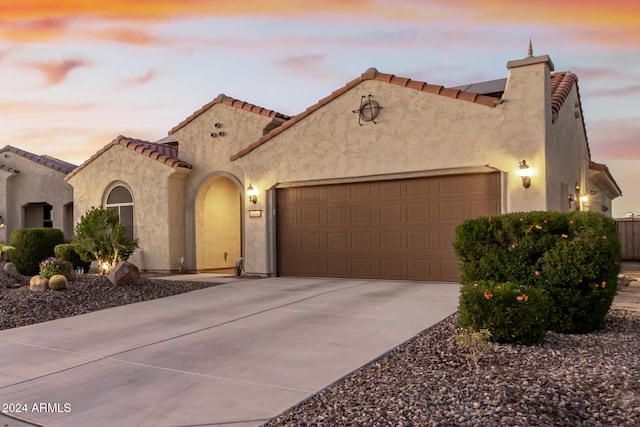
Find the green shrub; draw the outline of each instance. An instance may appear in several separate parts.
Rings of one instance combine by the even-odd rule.
[[[84,273],[88,272],[90,267],[91,261],[87,262],[82,260],[81,256],[76,251],[73,245],[66,243],[58,245],[54,248],[55,257],[61,260],[69,262],[75,271],[79,266],[83,271]]]
[[[541,342],[544,338],[547,323],[549,316],[549,302],[543,290],[535,287],[527,287],[509,282],[501,283],[489,281],[480,281],[463,285],[460,298],[460,323],[462,327],[479,331],[485,329],[490,332],[492,341],[502,343],[531,345]]]
[[[599,329],[615,295],[617,276],[620,270],[620,248],[615,223],[604,215],[592,212],[531,212],[509,214],[492,217],[484,217],[466,221],[457,227],[454,247],[461,261],[461,283],[466,284],[486,280],[497,282],[512,282],[545,290],[550,302],[549,330],[566,333],[584,333]]]
[[[84,261],[95,261],[105,275],[118,264],[118,260],[127,260],[132,253],[139,247],[136,239],[127,238],[124,227],[120,224],[117,212],[107,209],[94,207],[85,213],[80,219],[75,229],[75,235],[71,244]]]
[[[39,263],[43,260],[54,255],[54,250],[55,246],[64,242],[64,236],[62,230],[51,228],[31,228],[27,229],[16,229],[10,234],[9,244],[15,248],[9,252],[9,260],[15,264],[17,271],[24,275],[31,276],[38,274],[39,270]]]
[[[67,261],[61,260],[55,257],[50,257],[39,263],[39,274],[44,277],[48,279],[55,275],[64,275],[69,281],[73,275],[73,268],[72,264]]]
[[[67,278],[63,275],[53,275],[49,280],[49,284],[48,282],[49,289],[56,291],[67,289],[68,285],[68,282]]]

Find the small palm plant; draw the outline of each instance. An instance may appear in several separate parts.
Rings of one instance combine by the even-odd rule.
[[[13,246],[7,245],[3,242],[0,242],[0,261],[3,262],[5,261],[5,253],[16,248]]]
[[[132,239],[126,236],[125,228],[120,224],[117,212],[107,209],[94,207],[85,213],[80,219],[75,229],[75,234],[71,244],[84,261],[96,261],[99,270],[104,274],[108,274],[117,264],[121,260],[127,260],[132,253],[138,248],[138,239]]]

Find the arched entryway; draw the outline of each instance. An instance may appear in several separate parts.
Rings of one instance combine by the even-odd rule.
[[[225,176],[213,176],[205,181],[198,191],[195,201],[196,266],[198,271],[233,268],[237,259],[242,256],[242,201],[240,187],[231,179]]]

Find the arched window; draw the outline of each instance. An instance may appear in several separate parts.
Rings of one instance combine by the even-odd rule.
[[[134,235],[133,231],[134,229],[134,203],[130,192],[126,187],[119,185],[113,188],[109,193],[106,202],[106,208],[117,212],[119,216],[121,225],[125,228],[127,237],[133,239]]]

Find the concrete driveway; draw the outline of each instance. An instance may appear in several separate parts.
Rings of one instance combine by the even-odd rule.
[[[236,280],[228,284],[165,298],[0,332],[0,409],[28,422],[48,426],[257,426],[456,311],[459,288],[455,283],[354,280],[317,278],[270,278],[257,280]],[[0,424],[9,426],[28,425],[0,416]]]

